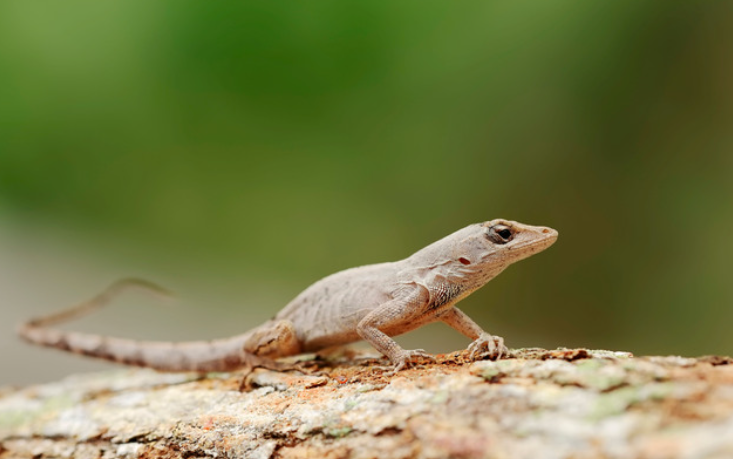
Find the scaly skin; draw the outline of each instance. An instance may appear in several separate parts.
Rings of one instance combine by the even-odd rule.
[[[551,228],[526,225],[512,221],[497,219],[484,223],[471,225],[455,232],[400,261],[357,267],[333,274],[313,284],[295,298],[271,320],[244,334],[219,340],[181,343],[140,341],[57,330],[48,326],[82,314],[107,303],[121,291],[130,287],[140,287],[160,293],[162,289],[148,282],[132,279],[117,282],[92,300],[65,311],[28,321],[19,328],[20,336],[33,343],[107,360],[166,371],[228,371],[254,366],[279,367],[271,359],[338,346],[364,339],[389,358],[397,372],[409,366],[417,359],[435,360],[423,350],[405,350],[391,338],[431,322],[442,321],[472,340],[469,350],[473,359],[489,356],[496,359],[507,353],[503,338],[489,334],[454,305],[484,285],[511,264],[544,250],[555,242],[559,233]]]

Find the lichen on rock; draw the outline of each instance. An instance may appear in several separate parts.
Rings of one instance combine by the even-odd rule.
[[[145,370],[128,370],[73,376],[56,383],[0,392],[0,458],[71,457],[135,458],[139,457],[284,458],[291,457],[484,458],[646,457],[733,457],[733,360],[726,358],[634,357],[627,353],[573,349],[526,349],[513,351],[507,360],[469,362],[465,351],[438,356],[438,361],[391,375],[379,359],[352,353],[330,361],[312,359],[304,366],[310,374],[257,370],[248,377],[249,392],[238,391],[240,374],[199,375],[158,373]]]

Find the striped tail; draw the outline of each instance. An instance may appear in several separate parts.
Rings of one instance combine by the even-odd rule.
[[[83,315],[107,304],[123,291],[132,288],[141,288],[159,295],[170,296],[169,292],[152,283],[138,279],[123,279],[113,284],[100,294],[88,301],[68,309],[28,321],[18,328],[19,335],[25,340],[35,344],[129,365],[152,368],[157,370],[174,372],[187,371],[209,372],[214,371],[230,371],[242,368],[262,366],[272,368],[276,362],[245,351],[244,346],[250,334],[244,334],[220,340],[187,342],[182,343],[142,341],[75,332],[66,332],[51,328],[49,326]]]

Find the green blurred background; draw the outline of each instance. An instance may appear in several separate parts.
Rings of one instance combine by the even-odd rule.
[[[171,287],[183,300],[178,308],[158,308],[141,295],[130,295],[117,306],[68,327],[154,340],[211,338],[240,332],[271,315],[315,279],[346,267],[401,258],[466,224],[501,217],[558,228],[561,238],[549,251],[513,267],[461,305],[490,332],[504,336],[510,346],[578,346],[632,351],[637,354],[733,354],[733,153],[733,4],[729,2],[334,2],[9,2],[0,5],[0,383],[21,384],[107,366],[20,343],[12,334],[15,322],[86,298],[117,277],[137,274]],[[406,346],[443,352],[466,347],[466,339],[437,323],[399,339]]]

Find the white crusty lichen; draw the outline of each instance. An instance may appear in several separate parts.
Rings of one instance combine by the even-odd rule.
[[[549,351],[533,349],[513,352],[511,359],[465,363],[461,352],[439,357],[437,363],[392,374],[368,361],[313,362],[312,374],[257,371],[246,380],[249,391],[239,392],[240,374],[220,375],[211,378],[188,374],[172,374],[130,370],[76,376],[59,382],[0,393],[0,458],[73,457],[135,458],[140,457],[220,457],[225,458],[330,456],[402,458],[477,457],[547,458],[584,457],[733,457],[733,364],[724,358],[633,357],[608,351],[563,350]]]

